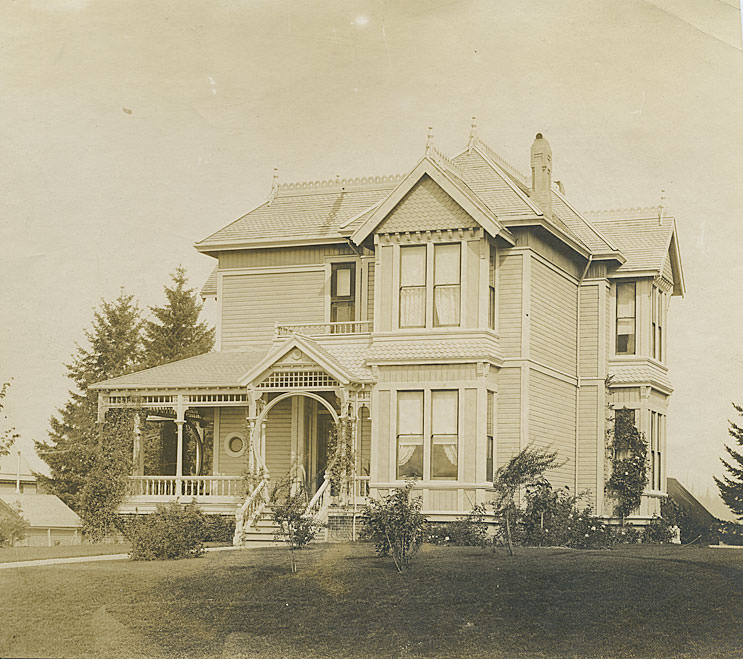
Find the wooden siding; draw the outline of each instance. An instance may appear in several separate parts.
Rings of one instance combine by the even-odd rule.
[[[482,460],[482,456],[478,456],[477,445],[477,419],[478,415],[477,402],[477,389],[465,389],[460,404],[460,413],[461,417],[460,426],[459,459],[460,465],[459,469],[460,479],[466,482],[474,482],[476,478],[476,469],[478,457]],[[479,412],[483,415],[487,412],[483,409]]]
[[[576,302],[577,286],[534,257],[532,263],[530,334],[530,353],[532,358],[539,362],[569,374],[575,374],[576,348]]]
[[[579,428],[577,470],[577,488],[579,493],[587,490],[591,493],[586,501],[596,509],[597,465],[599,446],[603,446],[603,423],[599,423],[603,416],[603,410],[599,409],[600,399],[598,386],[591,385],[581,387],[579,394]]]
[[[343,244],[325,245],[246,250],[223,252],[219,254],[219,269],[232,268],[263,267],[320,264],[324,263],[327,257],[343,256],[347,255],[352,256],[356,255],[349,245]]]
[[[580,353],[579,357],[580,369],[580,375],[584,377],[598,377],[599,359],[599,286],[581,286],[580,293]]]
[[[287,474],[291,466],[291,428],[292,398],[280,402],[269,411],[266,422],[266,465],[272,480],[276,480]]]
[[[219,424],[218,450],[219,452],[218,462],[219,466],[219,474],[231,476],[239,476],[243,474],[248,459],[246,455],[235,457],[228,454],[225,449],[225,439],[234,433],[240,434],[248,440],[247,434],[246,419],[248,412],[247,408],[241,408],[226,407],[219,410],[220,417]]]
[[[551,263],[575,278],[579,278],[585,266],[585,260],[579,257],[571,250],[541,229],[515,228],[512,231],[518,247],[528,247]]]
[[[368,280],[367,313],[367,320],[374,322],[375,289],[375,262],[369,261],[367,265]]]
[[[498,298],[498,329],[500,336],[503,353],[506,357],[521,357],[522,307],[522,296],[523,254],[506,254],[500,258],[497,276]]]
[[[359,440],[359,444],[360,468],[359,475],[368,476],[371,460],[372,422],[365,407],[363,409],[363,414],[359,424],[360,435]]]
[[[389,481],[394,479],[396,475],[390,464],[391,439],[391,391],[379,391],[378,397],[379,407],[376,417],[379,423],[372,425],[372,444],[374,448],[372,456],[372,468],[374,480],[381,481]],[[374,463],[376,459],[376,470]]]
[[[529,378],[529,444],[556,451],[565,464],[547,474],[548,478],[555,487],[568,486],[572,489],[574,485],[575,453],[575,386],[532,369]]]
[[[424,506],[426,510],[443,511],[458,511],[458,489],[429,489],[424,491]]]
[[[325,321],[326,304],[324,271],[305,271],[284,273],[224,275],[222,287],[221,350],[236,350],[250,346],[268,346],[272,341],[275,323],[308,323]]]
[[[444,230],[448,229],[467,228],[479,226],[475,220],[434,181],[425,174],[421,179],[403,198],[394,208],[376,231],[376,233],[387,233]]]
[[[633,406],[639,406],[640,402],[640,391],[639,387],[625,387],[612,390],[612,401],[616,409],[624,405]]]
[[[521,368],[504,368],[498,370],[498,377],[495,421],[496,425],[496,445],[495,449],[496,457],[496,466],[502,466],[519,451],[520,441],[521,413],[520,393],[521,383]]]
[[[391,331],[394,322],[396,325],[397,319],[393,319],[393,310],[396,306],[393,299],[397,294],[394,290],[393,280],[394,258],[394,249],[392,245],[378,245],[380,264],[378,274],[375,278],[378,289],[379,295],[376,295],[377,305],[375,320],[375,331]]]
[[[480,262],[481,240],[473,240],[465,241],[465,255],[466,273],[464,266],[462,271],[463,312],[462,327],[470,328],[479,327],[479,308],[481,297],[479,293],[480,289]]]
[[[449,386],[458,386],[461,381],[475,380],[477,376],[475,364],[424,364],[420,365],[392,366],[379,366],[379,383],[423,383],[434,382]]]

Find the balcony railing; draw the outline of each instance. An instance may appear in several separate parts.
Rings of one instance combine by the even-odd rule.
[[[303,334],[309,336],[343,335],[369,334],[372,330],[373,321],[361,321],[294,324],[289,325],[279,324],[275,325],[275,333],[276,337],[288,337],[294,334]]]
[[[244,488],[243,479],[239,476],[183,476],[181,480],[181,496],[204,497],[240,497],[244,495]],[[169,497],[173,498],[179,496],[177,478],[173,476],[129,476],[129,496],[156,497]]]

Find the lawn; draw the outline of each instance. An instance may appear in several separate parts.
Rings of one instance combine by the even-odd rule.
[[[9,547],[0,547],[0,563],[55,558],[61,558],[85,556],[108,554],[128,553],[130,549],[129,543],[109,543],[97,544],[83,543],[78,545],[60,545],[49,547],[25,547],[21,546]]]
[[[743,610],[743,551],[685,547],[639,546],[607,551],[584,551],[561,549],[518,549],[515,558],[474,548],[424,547],[406,575],[397,574],[389,560],[376,558],[369,545],[319,545],[300,553],[299,574],[291,575],[286,550],[261,548],[208,554],[202,558],[163,563],[108,562],[11,569],[0,572],[0,606],[4,614],[0,628],[0,656],[193,657],[374,657],[378,656],[485,657],[722,657],[741,656],[743,636],[739,613]]]

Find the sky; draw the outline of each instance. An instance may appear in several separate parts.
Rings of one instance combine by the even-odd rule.
[[[184,265],[194,285],[200,286],[213,267],[213,259],[196,253],[192,244],[266,200],[275,166],[282,181],[407,172],[423,153],[427,125],[433,126],[437,147],[451,154],[464,147],[472,115],[478,116],[480,137],[519,170],[528,171],[529,145],[539,130],[549,139],[553,153],[553,177],[564,182],[568,197],[582,210],[657,205],[664,189],[667,208],[676,217],[688,293],[672,300],[669,318],[669,365],[675,389],[669,414],[668,472],[700,495],[713,488],[734,399],[743,402],[743,259],[743,61],[740,7],[732,0],[626,0],[622,2],[523,0],[395,2],[379,0],[296,1],[26,0],[0,4],[0,314],[0,382],[14,377],[6,412],[22,437],[18,445],[36,468],[31,440],[46,438],[49,417],[66,401],[71,384],[64,369],[101,299],[115,298],[122,286],[145,307],[163,302],[162,286],[179,263]]]

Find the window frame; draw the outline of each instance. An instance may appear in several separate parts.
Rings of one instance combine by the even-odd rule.
[[[330,322],[354,322],[358,319],[357,296],[357,273],[358,269],[356,261],[341,261],[330,263],[330,305],[329,314]],[[350,270],[350,294],[346,296],[339,296],[337,293],[337,273],[341,270]],[[350,320],[337,320],[337,313],[334,319],[334,312],[338,307],[335,305],[349,305],[352,311]]]
[[[399,271],[398,294],[398,327],[401,329],[423,329],[427,327],[428,297],[428,250],[426,244],[417,244],[413,245],[401,245],[399,251]],[[423,292],[423,299],[422,324],[403,324],[403,292],[412,289]],[[403,284],[404,278],[404,250],[412,250],[417,249],[422,250],[423,256],[423,283],[413,285]]]
[[[426,394],[424,389],[406,389],[396,391],[396,399],[395,401],[396,409],[395,464],[395,476],[396,480],[404,480],[408,479],[417,480],[425,480],[426,467],[425,444],[425,404]],[[420,394],[420,434],[406,433],[400,433],[400,402],[401,394],[405,395],[416,394]],[[401,445],[414,446],[420,446],[421,464],[421,472],[420,476],[401,474],[400,469],[400,449]],[[401,437],[410,438],[420,438],[420,441],[413,442],[407,441],[401,444]]]
[[[432,307],[433,311],[432,326],[436,328],[457,327],[461,327],[462,305],[462,244],[460,240],[459,242],[440,242],[433,243],[433,278]],[[438,256],[444,248],[456,248],[457,260],[457,282],[437,283],[437,275],[438,273],[437,264],[440,257]],[[456,322],[452,323],[442,323],[438,321],[437,307],[439,302],[437,292],[442,289],[456,289],[457,293],[456,314]]]
[[[632,281],[625,281],[617,282],[615,286],[615,354],[621,356],[637,355],[637,281]],[[633,296],[633,316],[620,316],[620,287],[628,287],[632,286]],[[620,334],[619,330],[620,322],[631,320],[633,329],[632,334],[622,334],[622,336],[632,336],[632,350],[619,351],[619,340]]]
[[[488,287],[488,328],[495,331],[497,323],[496,318],[496,282],[497,252],[495,244],[489,242]]]
[[[459,389],[437,389],[430,389],[430,421],[429,446],[429,476],[430,480],[442,481],[453,481],[458,480],[459,470],[459,444],[460,440],[459,425],[461,414],[460,406],[461,398]],[[435,403],[436,394],[454,394],[456,401],[456,417],[454,426],[457,433],[434,433]],[[456,473],[453,477],[448,475],[441,476],[435,474],[434,467],[434,446],[449,446],[454,445],[456,461],[454,468]],[[439,438],[451,438],[453,437],[455,441],[435,441]]]

